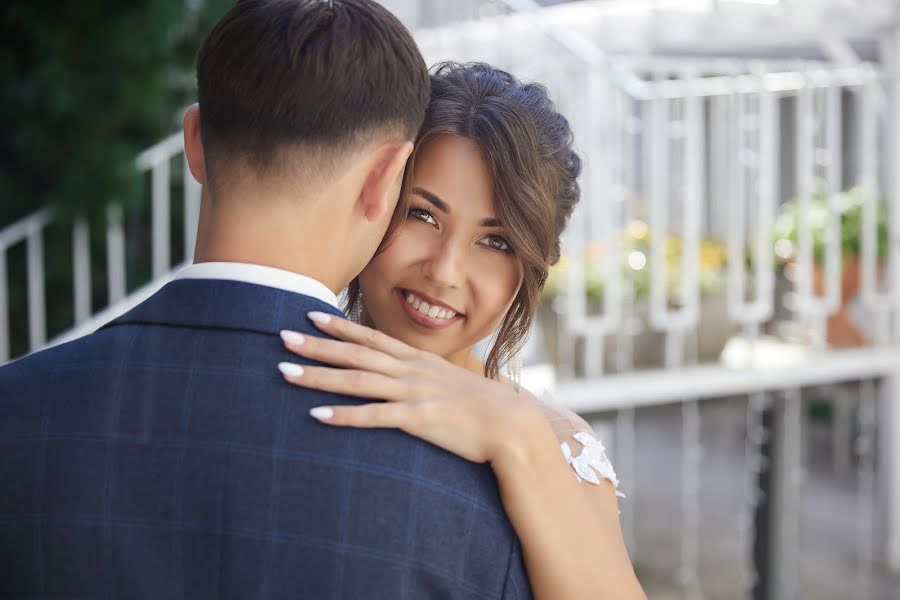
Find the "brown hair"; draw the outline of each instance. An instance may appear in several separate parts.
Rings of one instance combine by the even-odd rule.
[[[429,96],[429,75],[423,59],[409,32],[392,13],[373,0],[238,0],[209,33],[198,52],[197,73],[202,137],[208,162],[237,153],[257,168],[271,167],[282,149],[301,145],[340,152],[378,133],[401,134],[412,140],[422,123]]]
[[[544,87],[534,83],[523,83],[508,73],[482,63],[457,64],[448,62],[437,65],[431,78],[431,98],[422,128],[416,140],[416,148],[408,163],[404,191],[396,212],[405,217],[408,206],[408,189],[417,154],[435,137],[448,134],[464,137],[479,144],[491,175],[497,216],[504,224],[511,244],[524,267],[523,283],[510,309],[500,325],[495,342],[485,364],[486,376],[495,379],[500,369],[523,345],[529,332],[549,269],[560,257],[560,236],[580,195],[577,178],[581,170],[581,160],[573,149],[573,135],[567,120],[559,113]],[[348,296],[350,310],[357,297],[358,282],[353,280]],[[384,239],[389,243],[393,231]]]

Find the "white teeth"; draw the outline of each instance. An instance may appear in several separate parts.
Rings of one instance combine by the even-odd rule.
[[[407,292],[404,298],[411,306],[421,313],[433,318],[444,319],[450,319],[456,316],[458,314],[454,311],[437,306],[433,306],[415,296],[414,294]]]

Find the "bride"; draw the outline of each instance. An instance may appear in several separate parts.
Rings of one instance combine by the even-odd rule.
[[[432,76],[432,98],[407,169],[404,194],[381,249],[349,289],[348,311],[358,315],[358,323],[312,312],[309,317],[330,339],[283,331],[285,346],[297,355],[339,367],[279,365],[284,377],[295,385],[378,400],[370,404],[313,408],[311,415],[331,427],[398,428],[471,461],[490,464],[498,481],[503,504],[522,544],[529,578],[536,597],[554,600],[568,598],[645,598],[626,551],[618,519],[616,475],[588,424],[569,411],[546,405],[499,373],[525,341],[549,267],[559,259],[559,237],[578,197],[579,158],[572,148],[572,132],[541,86],[521,83],[509,74],[487,65],[445,63]],[[472,351],[473,346],[496,330],[496,341],[484,363]]]

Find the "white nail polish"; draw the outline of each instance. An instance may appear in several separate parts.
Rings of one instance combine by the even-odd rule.
[[[310,415],[315,418],[321,420],[326,420],[330,419],[334,416],[334,412],[331,408],[325,407],[315,407],[310,410]]]
[[[292,331],[286,330],[280,332],[281,339],[287,343],[295,345],[300,345],[304,343],[305,339],[303,335],[299,333]]]
[[[286,376],[299,377],[303,375],[304,370],[302,366],[297,364],[291,363],[283,362],[278,365],[279,370]]]
[[[331,319],[331,315],[324,313],[315,311],[308,313],[308,317],[313,321],[323,324],[329,323]]]

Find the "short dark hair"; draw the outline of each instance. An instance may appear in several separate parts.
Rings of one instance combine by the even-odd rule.
[[[222,157],[240,156],[256,167],[270,167],[281,149],[300,146],[339,150],[347,149],[377,134],[397,134],[412,140],[422,123],[430,91],[427,67],[410,33],[393,14],[373,0],[239,0],[210,31],[198,52],[197,71],[201,132],[208,164]]]

